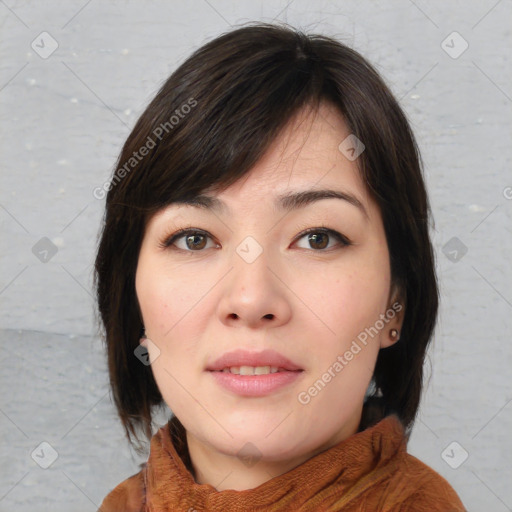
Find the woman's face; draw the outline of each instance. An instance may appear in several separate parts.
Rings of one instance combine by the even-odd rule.
[[[136,290],[144,321],[153,374],[164,399],[197,443],[228,456],[250,450],[265,460],[274,461],[306,458],[357,432],[365,393],[371,379],[379,349],[391,344],[390,329],[400,328],[402,314],[391,289],[389,255],[381,216],[359,176],[357,160],[351,161],[337,147],[350,134],[339,112],[323,103],[316,116],[294,120],[247,176],[223,192],[207,194],[222,202],[222,208],[208,208],[175,203],[154,216],[147,226],[140,253],[136,277]],[[292,201],[280,205],[280,196],[325,188],[354,197],[352,201],[331,197],[297,204]],[[214,367],[248,366],[241,373],[257,368],[258,375],[232,375],[238,370],[212,371]],[[200,232],[182,236],[167,244],[173,233],[185,227]],[[239,354],[214,364],[222,355],[243,349],[248,360]],[[261,352],[270,350],[293,363],[294,367]]]

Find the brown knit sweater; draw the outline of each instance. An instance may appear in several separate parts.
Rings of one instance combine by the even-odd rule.
[[[117,486],[104,500],[99,510],[103,512],[181,511],[186,512],[218,511],[227,512],[257,511],[264,512],[292,511],[315,512],[329,511],[360,512],[462,512],[466,510],[456,493],[444,478],[406,451],[406,440],[403,427],[397,416],[391,414],[373,426],[355,434],[327,450],[311,458],[295,468],[252,489],[242,491],[230,490],[217,491],[212,485],[197,484],[187,466],[188,462],[175,437],[171,436],[170,423],[160,429],[152,438],[149,458],[142,470]]]

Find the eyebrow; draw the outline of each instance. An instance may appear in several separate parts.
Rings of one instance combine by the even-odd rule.
[[[305,207],[317,201],[324,199],[339,199],[345,201],[359,209],[363,213],[366,218],[369,218],[367,211],[361,201],[355,196],[347,192],[329,189],[312,189],[288,193],[277,196],[275,206],[278,210],[286,212]],[[216,197],[202,194],[189,198],[176,201],[175,203],[193,206],[207,210],[211,210],[219,212],[231,213],[225,202]]]

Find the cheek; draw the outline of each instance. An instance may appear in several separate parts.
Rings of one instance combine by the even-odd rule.
[[[335,341],[343,340],[347,341],[369,326],[374,324],[380,313],[385,312],[389,283],[387,275],[368,267],[349,270],[331,271],[322,274],[320,278],[311,280],[310,278],[302,280],[297,284],[297,294],[311,310],[318,321],[315,325],[315,329],[318,329],[317,323],[323,332]]]
[[[136,276],[136,290],[138,299],[147,333],[156,338],[162,339],[168,335],[172,336],[175,330],[187,323],[179,320],[184,318],[191,307],[197,300],[196,296],[200,291],[194,294],[195,286],[184,278],[184,274],[167,268],[156,258],[141,256]]]
[[[146,272],[142,271],[137,273],[136,285],[138,301],[141,309],[147,336],[160,336],[164,330],[169,319],[169,311],[173,311],[169,303],[169,290],[163,285],[162,280],[157,278],[157,273]]]
[[[202,300],[208,291],[208,280],[204,280],[204,285],[196,279],[192,279],[189,273],[176,268],[169,269],[164,260],[141,253],[136,276],[136,289],[147,337],[159,348],[159,357],[152,366],[155,378],[161,390],[171,390],[179,395],[180,390],[172,376],[176,377],[181,382],[186,382],[201,363],[201,359],[198,351],[202,333],[205,329],[205,323],[210,316],[204,309],[208,304],[208,300]]]
[[[302,292],[319,320],[310,329],[309,338],[318,340],[317,349],[311,354],[312,372],[311,379],[307,384],[315,398],[313,408],[317,411],[337,410],[342,414],[350,414],[361,402],[373,373],[380,346],[379,337],[369,330],[385,311],[389,284],[387,275],[376,268],[362,266],[351,270],[327,275],[316,281],[317,286],[313,287],[305,281],[302,285]],[[324,335],[319,337],[319,324]],[[333,424],[340,420],[331,418]]]
[[[142,314],[147,335],[158,349],[158,355],[151,364],[153,375],[165,402],[177,414],[182,414],[190,408],[190,397],[184,389],[192,387],[187,383],[196,368],[192,368],[194,362],[199,360],[194,339],[198,339],[196,331],[202,328],[200,323],[191,322],[191,305],[197,303],[196,295],[186,290],[195,290],[193,286],[186,287],[186,281],[181,273],[164,268],[161,261],[141,254],[136,276],[136,291]]]

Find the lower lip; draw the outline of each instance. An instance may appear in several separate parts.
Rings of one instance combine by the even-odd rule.
[[[219,371],[209,371],[213,376],[219,385],[232,392],[242,396],[265,396],[281,388],[290,384],[300,377],[303,371],[283,371],[262,375],[245,376]]]

